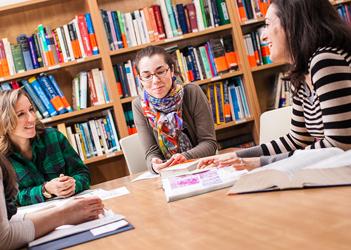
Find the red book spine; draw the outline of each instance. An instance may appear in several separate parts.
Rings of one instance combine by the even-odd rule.
[[[157,26],[157,30],[159,35],[159,39],[162,40],[166,38],[164,26],[162,17],[160,7],[159,5],[152,5],[152,7],[155,17],[156,24]]]
[[[79,31],[81,35],[83,46],[85,53],[87,56],[91,56],[92,54],[92,50],[90,42],[89,36],[85,19],[84,15],[78,15],[78,23]]]
[[[188,13],[189,21],[192,32],[197,32],[198,30],[197,19],[195,5],[192,3],[188,4],[185,7]]]
[[[97,104],[98,104],[97,92],[96,91],[95,84],[93,78],[92,73],[90,70],[87,75],[88,75],[88,82],[89,90],[91,105],[93,106]]]

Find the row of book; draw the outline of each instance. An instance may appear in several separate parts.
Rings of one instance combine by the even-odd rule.
[[[87,121],[88,122],[75,123],[70,126],[66,126],[64,123],[58,124],[57,129],[65,135],[68,139],[73,148],[74,148],[81,158],[83,160],[88,159],[92,157],[98,156],[102,156],[104,154],[108,154],[112,152],[121,150],[120,148],[118,136],[116,128],[114,124],[112,115],[110,110],[106,110],[106,114],[100,118]]]
[[[244,35],[244,41],[245,47],[247,54],[249,63],[251,67],[253,67],[272,63],[271,59],[270,58],[270,52],[268,44],[264,41],[261,38],[262,33],[264,28],[260,26],[257,30]]]
[[[273,89],[272,98],[273,98],[270,106],[273,110],[274,109],[280,108],[292,105],[292,98],[291,85],[290,81],[284,80],[284,73],[280,73],[276,75]]]
[[[201,44],[197,46],[189,46],[180,50],[179,49],[175,50],[175,53],[180,71],[181,72],[185,82],[190,82],[207,79],[210,79],[223,73],[225,73],[231,70],[238,70],[238,62],[236,54],[234,50],[233,43],[231,35],[220,38],[211,39],[204,44]]]
[[[109,45],[111,50],[116,50],[165,39],[169,39],[180,36],[184,34],[195,32],[225,24],[230,22],[228,11],[225,0],[193,0],[193,3],[172,5],[171,0],[158,0],[156,4],[129,12],[123,13],[119,11],[100,10]]]
[[[52,66],[61,63],[70,61],[92,55],[98,54],[99,50],[96,41],[95,34],[91,18],[90,13],[85,13],[77,16],[67,24],[53,29],[48,26],[44,26],[43,24],[39,24],[36,30],[29,36],[21,34],[16,37],[17,44],[12,43],[6,38],[0,39],[0,77],[4,77],[18,73],[46,66]]]
[[[270,3],[270,0],[236,0],[237,7],[239,16],[241,21],[243,22],[248,20],[260,18],[265,16],[266,13]]]
[[[212,83],[201,86],[201,87],[206,95],[211,106],[214,121],[217,125],[234,121],[239,121],[243,119],[251,117],[249,108],[243,84],[241,77],[235,77],[224,81]]]
[[[345,4],[340,4],[336,6],[336,8],[340,16],[344,21],[350,23],[351,25],[351,3],[343,3]]]
[[[27,79],[23,79],[19,81],[14,80],[10,82],[5,82],[1,84],[1,89],[4,90],[17,89],[23,87],[28,94],[35,105],[37,109],[37,115],[39,119],[46,118],[73,111],[73,110],[59,86],[54,76],[49,74],[43,73],[36,77],[34,76]]]
[[[106,80],[104,76],[104,71],[97,68],[95,68],[89,71],[83,71],[77,74],[74,78],[72,82],[72,101],[73,101],[72,105],[74,110],[81,110],[91,106],[101,105],[102,104],[109,103],[110,101],[109,95],[107,89],[107,85]]]
[[[238,64],[236,54],[233,45],[232,37],[230,35],[222,38],[211,39],[204,44],[195,47],[191,46],[181,49],[176,46],[167,48],[167,51],[171,53],[176,57],[177,65],[185,83],[206,79],[209,79],[231,70],[238,70]],[[124,63],[118,63],[113,66],[119,93],[122,97],[138,96],[138,94],[140,83],[136,72],[134,63],[130,60]]]

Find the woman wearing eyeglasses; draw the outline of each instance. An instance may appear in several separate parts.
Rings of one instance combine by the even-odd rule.
[[[198,85],[190,84],[183,85],[175,80],[178,74],[176,64],[173,58],[162,47],[150,46],[143,49],[137,53],[135,60],[136,67],[141,84],[142,89],[140,96],[133,101],[133,112],[135,124],[137,128],[139,137],[143,146],[147,165],[150,171],[158,173],[162,169],[188,160],[207,156],[214,155],[217,149],[217,145],[215,136],[214,123],[206,96]]]

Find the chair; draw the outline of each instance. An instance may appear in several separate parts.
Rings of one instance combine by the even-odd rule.
[[[141,144],[137,133],[120,139],[120,144],[126,160],[128,168],[130,174],[134,174],[148,170],[147,169],[147,167],[146,162],[144,156],[144,151]]]
[[[270,141],[278,138],[288,133],[290,129],[291,118],[292,108],[291,106],[287,106],[289,107],[285,107],[265,112],[261,115],[260,120],[260,143],[266,143]]]

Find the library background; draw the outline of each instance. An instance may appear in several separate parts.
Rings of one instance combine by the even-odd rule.
[[[65,134],[72,145],[89,168],[93,184],[128,175],[127,167],[118,140],[136,132],[131,109],[131,102],[138,94],[140,84],[136,76],[133,60],[137,51],[149,45],[160,45],[167,49],[176,58],[185,83],[191,82],[200,85],[207,97],[212,108],[217,138],[220,149],[231,147],[248,147],[258,143],[259,119],[262,112],[292,104],[289,92],[289,83],[281,80],[287,65],[283,62],[279,63],[271,63],[269,56],[269,48],[260,38],[264,23],[264,16],[269,4],[269,0],[146,0],[140,1],[118,0],[16,0],[0,3],[0,88],[3,90],[23,87],[37,107],[37,115],[45,125],[55,127]],[[351,0],[333,0],[333,4],[342,18],[351,24]]]

